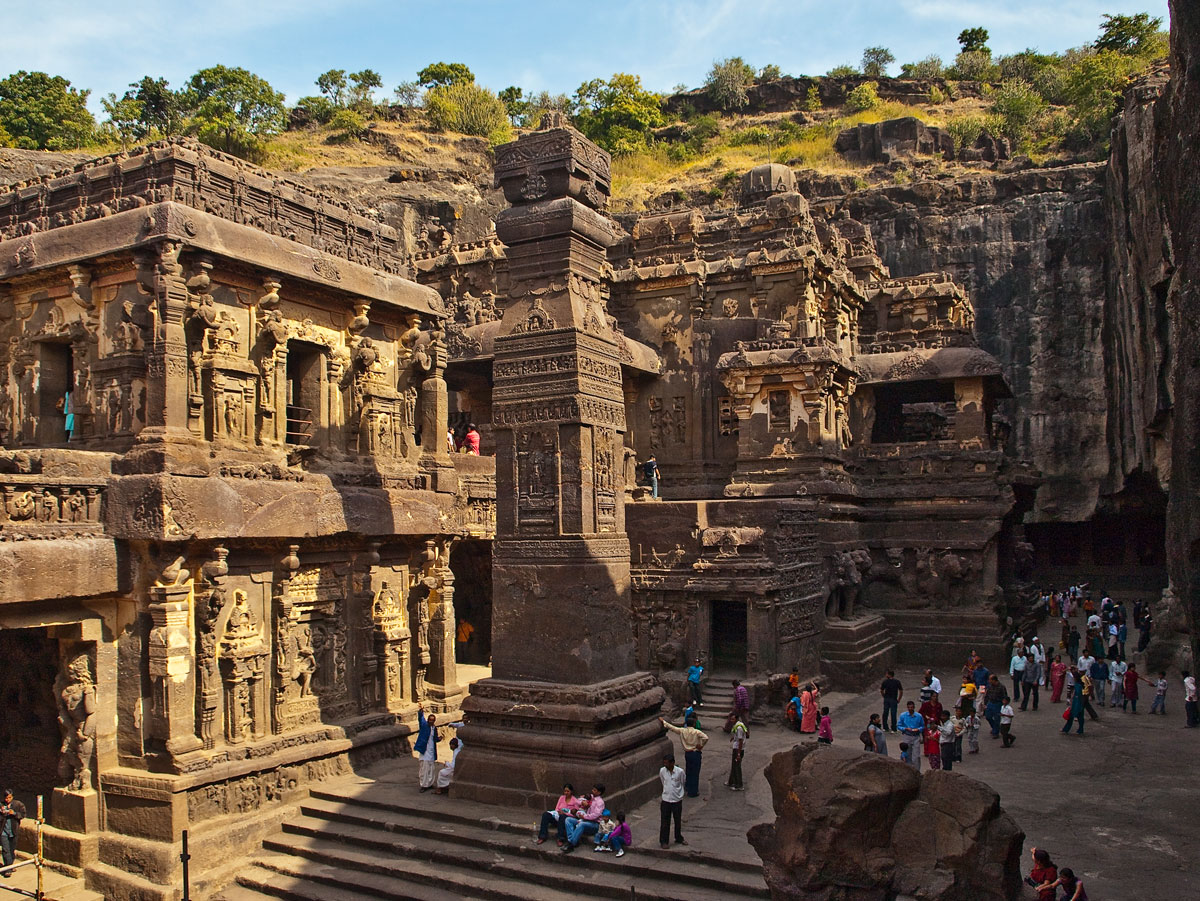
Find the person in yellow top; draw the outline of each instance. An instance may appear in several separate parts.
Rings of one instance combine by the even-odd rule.
[[[459,621],[456,632],[457,654],[458,659],[465,661],[465,653],[472,639],[475,628],[465,617]]]
[[[962,676],[959,704],[964,710],[970,709],[974,707],[976,698],[977,688],[972,671],[969,669],[964,669]]]
[[[676,726],[659,717],[660,722],[665,729],[678,735],[684,749],[685,765],[685,792],[688,797],[699,797],[699,779],[702,761],[702,750],[709,737],[696,727],[694,716],[688,716],[683,727]]]

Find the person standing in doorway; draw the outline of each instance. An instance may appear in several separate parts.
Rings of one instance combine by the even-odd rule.
[[[903,687],[900,681],[895,678],[894,670],[887,670],[887,676],[880,686],[880,693],[883,700],[882,727],[885,731],[896,731],[896,726],[899,703],[903,695]]]
[[[665,729],[678,735],[684,750],[686,785],[686,796],[695,798],[699,796],[699,781],[702,762],[702,751],[708,740],[708,736],[696,727],[694,717],[689,717],[682,728],[660,718],[660,722]]]
[[[418,737],[414,747],[419,759],[419,783],[421,792],[425,792],[434,786],[436,773],[437,751],[437,743],[441,740],[436,724],[436,715],[425,716],[423,705],[418,704]]]
[[[701,680],[704,672],[704,668],[701,664],[700,658],[696,657],[692,665],[688,668],[687,675],[687,683],[691,702],[695,705],[703,707]]]
[[[26,816],[26,808],[22,802],[14,800],[12,789],[4,789],[3,802],[0,806],[0,858],[4,867],[11,866],[14,862],[19,823]],[[11,877],[13,871],[5,871],[2,876],[7,879]]]
[[[466,454],[476,456],[480,455],[480,434],[475,423],[470,423],[463,440],[463,449]]]
[[[746,740],[748,740],[748,729],[741,716],[735,713],[736,719],[732,729],[730,740],[732,755],[731,767],[726,786],[735,791],[743,791],[742,761],[744,757]]]
[[[651,454],[648,460],[642,464],[644,478],[651,490],[651,495],[653,499],[658,499],[658,487],[660,472],[655,455]]]
[[[671,821],[674,820],[675,844],[688,845],[681,832],[682,799],[685,793],[685,772],[675,765],[674,755],[666,755],[659,773],[662,790],[660,806],[660,848],[667,849],[669,845]]]

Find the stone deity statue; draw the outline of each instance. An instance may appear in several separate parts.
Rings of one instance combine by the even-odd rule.
[[[84,791],[92,789],[91,762],[95,744],[96,691],[88,653],[77,651],[64,659],[55,687],[59,711],[58,719],[62,737],[59,777],[71,791]]]

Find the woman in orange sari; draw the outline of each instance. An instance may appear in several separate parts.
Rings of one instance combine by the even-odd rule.
[[[802,710],[801,733],[815,733],[818,727],[819,691],[813,683],[809,683],[800,696]]]

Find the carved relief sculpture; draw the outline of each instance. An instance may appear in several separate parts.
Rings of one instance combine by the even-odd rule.
[[[84,645],[63,649],[61,669],[54,688],[59,710],[58,720],[62,736],[59,770],[60,781],[73,791],[88,791],[92,789],[92,761],[95,745],[96,690],[89,650]]]

